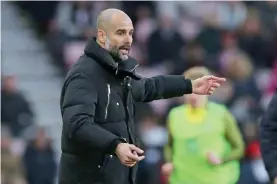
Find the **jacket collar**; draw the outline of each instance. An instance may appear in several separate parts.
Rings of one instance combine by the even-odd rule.
[[[129,56],[127,60],[121,61],[117,63],[109,53],[109,52],[100,46],[96,41],[96,37],[94,37],[89,39],[88,43],[86,46],[84,51],[87,56],[93,59],[94,59],[101,65],[105,68],[109,70],[113,73],[118,76],[124,76],[122,77],[128,76],[134,79],[139,80],[141,77],[135,73],[135,70],[138,65],[137,61],[133,58]]]

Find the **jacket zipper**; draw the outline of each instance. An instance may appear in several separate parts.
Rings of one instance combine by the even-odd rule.
[[[128,105],[128,97],[130,89],[130,78],[128,77],[126,77],[124,83],[125,85],[124,86],[125,96],[124,94],[125,98],[124,101],[125,105],[126,119],[126,123],[129,136],[130,140],[130,141],[134,143],[135,140],[134,140],[131,129],[130,130],[129,119],[130,118],[129,115],[130,113]]]
[[[134,68],[129,72],[132,72],[140,65],[138,64],[134,66]]]
[[[105,120],[107,120],[108,110],[108,109],[110,102],[110,96],[111,92],[110,88],[110,84],[107,84],[108,92],[107,94],[108,98],[108,99],[105,112]]]

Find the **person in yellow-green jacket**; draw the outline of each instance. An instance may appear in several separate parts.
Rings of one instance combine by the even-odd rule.
[[[165,157],[167,162],[162,167],[162,172],[169,177],[169,184],[236,184],[239,178],[240,172],[240,168],[239,161],[242,157],[244,153],[244,143],[235,119],[233,116],[224,105],[209,101],[207,96],[203,96],[192,94],[185,97],[186,104],[174,108],[169,112],[168,119],[169,140],[165,150]],[[209,70],[204,67],[194,67],[183,73],[188,79],[193,79],[210,74]]]

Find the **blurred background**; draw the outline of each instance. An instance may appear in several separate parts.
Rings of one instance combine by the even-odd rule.
[[[181,74],[190,67],[200,65],[206,66],[217,75],[227,77],[228,81],[210,99],[226,104],[237,120],[246,144],[245,156],[241,161],[241,176],[239,184],[268,184],[268,178],[261,160],[258,130],[259,121],[277,86],[277,1],[245,2],[238,1],[230,2],[161,2],[143,1],[83,2],[79,1],[63,2],[54,1],[50,2],[21,2],[1,2],[1,59],[2,63],[1,80],[1,184],[56,184],[56,179],[60,152],[61,118],[59,106],[60,91],[65,74],[83,52],[88,37],[94,36],[97,16],[101,10],[108,8],[118,8],[126,12],[133,21],[135,29],[134,42],[130,54],[140,62],[138,73],[148,77],[160,74]],[[136,104],[137,111],[136,122],[146,155],[146,159],[139,164],[138,184],[167,184],[166,178],[160,173],[160,168],[163,163],[163,148],[167,141],[167,130],[165,126],[165,119],[170,109],[185,102],[182,97],[169,100],[161,100],[145,104]]]

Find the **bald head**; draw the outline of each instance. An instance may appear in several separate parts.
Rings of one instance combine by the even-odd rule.
[[[128,58],[129,51],[133,40],[132,35],[133,37],[133,26],[132,21],[128,15],[122,11],[118,9],[106,9],[100,13],[97,19],[97,41],[100,45],[101,46],[107,50],[114,56],[121,58],[121,60],[124,60]]]
[[[118,9],[107,9],[103,11],[99,14],[99,15],[97,19],[97,29],[101,29],[102,30],[107,31],[113,27],[114,26],[121,23],[132,23],[132,22],[128,15],[124,12]]]

